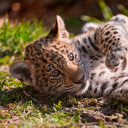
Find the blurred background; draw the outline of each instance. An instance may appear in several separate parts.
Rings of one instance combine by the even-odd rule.
[[[70,37],[72,37],[81,32],[81,29],[85,22],[96,22],[100,23],[106,21],[108,21],[112,16],[120,13],[124,14],[128,16],[128,0],[0,0],[0,65],[5,64],[9,64],[13,62],[14,60],[23,58],[24,56],[24,49],[28,43],[39,38],[44,37],[47,35],[54,21],[55,21],[56,15],[60,15],[64,19],[66,26],[67,29],[70,33]]]
[[[81,16],[84,15],[94,17],[100,20],[104,20],[104,18],[105,18],[102,10],[106,7],[102,3],[103,1],[101,0],[0,0],[0,22],[2,25],[2,19],[7,13],[9,18],[13,23],[13,21],[17,21],[32,20],[33,18],[37,18],[39,21],[42,20],[43,20],[43,25],[48,28],[50,28],[55,19],[55,17],[57,14],[62,16],[64,19],[66,23],[66,25],[69,31],[75,33],[79,33],[80,28],[83,24],[84,23]],[[128,8],[128,0],[104,0],[104,1],[109,8],[113,15],[115,15],[119,13],[124,13],[123,10],[126,13],[128,13],[126,9]],[[85,20],[87,19],[82,18]]]

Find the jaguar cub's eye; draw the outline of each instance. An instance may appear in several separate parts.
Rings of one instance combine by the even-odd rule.
[[[52,71],[52,75],[51,73],[52,77],[58,77],[60,74],[61,73],[57,70]]]
[[[74,56],[71,52],[68,56],[68,58],[71,62],[72,61],[74,60]]]

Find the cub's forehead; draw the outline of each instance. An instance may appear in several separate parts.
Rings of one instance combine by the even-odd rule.
[[[40,51],[43,55],[43,53],[49,53],[49,54],[53,53],[57,53],[68,54],[73,51],[71,43],[69,43],[69,40],[61,40],[63,41],[59,40],[51,39],[42,38],[40,39],[35,41],[26,46],[25,53],[26,56],[31,56],[32,54],[32,56],[36,55],[40,55]]]

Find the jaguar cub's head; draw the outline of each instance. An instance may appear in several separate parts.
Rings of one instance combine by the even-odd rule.
[[[25,56],[24,60],[19,60],[11,64],[10,68],[10,72],[12,76],[28,84],[32,84],[35,88],[39,90],[42,94],[51,96],[54,95],[57,97],[65,93],[74,93],[78,91],[82,87],[84,79],[84,75],[85,71],[80,62],[80,60],[76,51],[70,39],[69,40],[69,35],[66,29],[63,21],[60,16],[57,16],[57,17],[56,21],[47,37],[46,38],[42,38],[29,44],[26,48],[25,51]]]

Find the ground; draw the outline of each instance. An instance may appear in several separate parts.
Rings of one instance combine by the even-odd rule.
[[[59,127],[57,128],[66,127],[80,127],[87,126],[92,127],[97,126],[105,128],[106,127],[127,127],[128,121],[128,108],[127,104],[122,102],[123,101],[118,101],[114,99],[95,98],[75,97],[70,96],[70,97],[65,96],[65,98],[61,98],[55,101],[51,99],[47,101],[42,100],[42,99],[39,93],[35,92],[35,90],[31,87],[25,87],[18,81],[12,78],[11,77],[8,73],[8,66],[6,65],[1,67],[0,71],[4,69],[4,73],[3,70],[0,75],[1,79],[1,85],[3,86],[0,92],[1,92],[0,97],[0,127],[15,127],[13,126],[22,127]]]

